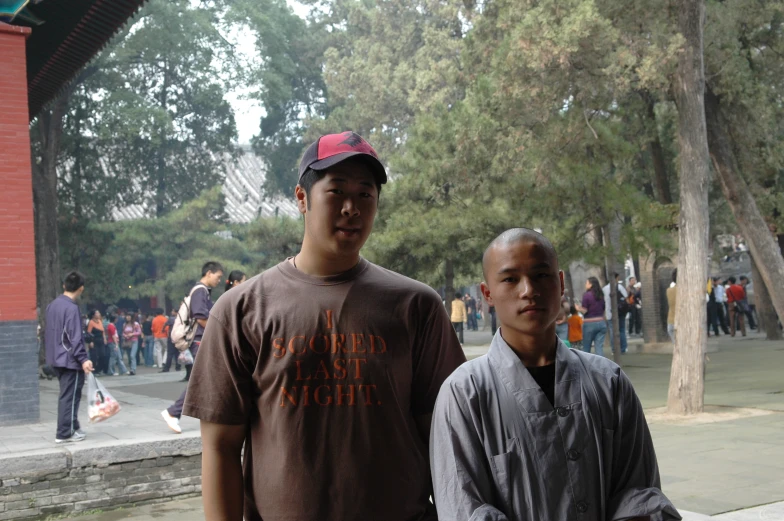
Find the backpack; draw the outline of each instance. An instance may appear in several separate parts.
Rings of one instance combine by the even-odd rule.
[[[619,316],[627,314],[630,310],[629,304],[627,300],[619,290],[617,290],[617,295],[618,305],[617,305]]]
[[[195,291],[200,288],[208,289],[204,284],[197,284],[183,300],[175,318],[170,334],[170,339],[176,348],[180,351],[188,350],[191,345],[195,336],[197,321],[191,317],[190,306],[192,296]]]

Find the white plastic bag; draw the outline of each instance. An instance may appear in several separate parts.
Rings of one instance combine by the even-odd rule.
[[[178,362],[183,365],[194,365],[194,360],[193,355],[189,349],[185,349],[184,351],[181,351],[178,357]]]
[[[94,373],[90,373],[88,377],[88,415],[90,423],[95,423],[103,421],[117,414],[121,409],[120,405],[97,378]]]

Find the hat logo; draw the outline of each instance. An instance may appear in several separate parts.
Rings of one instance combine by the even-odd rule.
[[[347,132],[343,134],[349,136],[343,141],[339,143],[339,146],[344,144],[349,146],[353,148],[361,144],[363,140],[361,136],[353,132]]]

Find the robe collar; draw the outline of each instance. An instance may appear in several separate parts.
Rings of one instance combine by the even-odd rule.
[[[559,339],[556,350],[555,371],[555,385],[554,406],[550,404],[545,394],[515,353],[502,337],[500,328],[494,336],[487,356],[491,365],[496,371],[501,381],[514,396],[521,406],[529,413],[551,412],[560,408],[569,408],[574,404],[580,402],[580,377],[579,366],[580,362],[577,356]]]

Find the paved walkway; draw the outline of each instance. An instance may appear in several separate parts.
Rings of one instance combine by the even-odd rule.
[[[687,520],[698,521],[709,515],[723,521],[775,520],[784,521],[784,378],[784,342],[766,342],[759,334],[744,338],[710,339],[711,347],[718,350],[709,354],[705,397],[706,413],[687,421],[670,419],[661,409],[666,402],[671,356],[659,354],[628,354],[623,357],[624,369],[630,377],[646,410],[659,461],[664,491],[680,509],[688,513]],[[180,394],[184,384],[178,382],[183,373],[160,374],[142,368],[138,376],[105,378],[104,382],[123,404],[123,412],[106,422],[87,426],[89,439],[81,444],[105,445],[126,444],[141,440],[170,440],[174,436],[160,419],[159,412]],[[0,427],[0,453],[23,453],[53,447],[56,382],[43,381],[41,393],[42,422],[30,426]],[[198,498],[106,513],[85,520],[110,521],[119,519],[172,521],[202,519],[201,507]],[[479,356],[487,350],[490,334],[482,331],[467,335],[465,349],[469,357]],[[185,436],[198,436],[197,420],[183,418]],[[79,417],[87,418],[84,409]]]
[[[131,509],[120,510],[79,517],[79,521],[191,521],[203,519],[203,511],[201,497],[142,506]],[[718,515],[713,517],[681,510],[683,521],[784,521],[784,502]]]
[[[121,404],[122,409],[117,415],[102,423],[92,424],[88,422],[86,398],[86,385],[78,416],[82,427],[88,434],[88,439],[78,444],[55,445],[54,440],[56,431],[57,401],[59,389],[57,380],[40,380],[40,423],[7,427],[0,427],[0,456],[46,450],[50,450],[56,447],[85,446],[108,446],[120,443],[133,443],[158,440],[163,436],[174,436],[162,419],[159,412],[171,404],[185,388],[186,384],[180,381],[185,373],[173,373],[159,374],[156,369],[139,368],[137,376],[100,377],[101,381]],[[184,416],[181,422],[184,432],[198,435],[198,420]],[[158,392],[152,395],[151,389]]]

